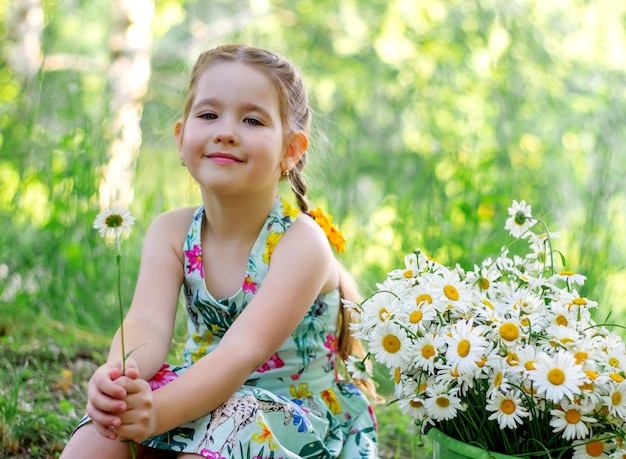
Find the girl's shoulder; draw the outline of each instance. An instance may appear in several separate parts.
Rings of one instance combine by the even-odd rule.
[[[146,236],[147,240],[154,239],[165,243],[170,242],[177,247],[182,246],[190,226],[194,213],[198,207],[186,207],[173,210],[166,211],[158,215],[152,222]]]

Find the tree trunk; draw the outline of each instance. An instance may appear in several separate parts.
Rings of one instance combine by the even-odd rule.
[[[110,116],[110,134],[109,161],[103,168],[103,176],[100,186],[100,207],[122,206],[127,208],[133,200],[133,181],[136,161],[142,140],[140,123],[143,106],[143,99],[146,94],[151,71],[151,60],[152,32],[151,23],[154,13],[154,0],[114,0],[113,5],[113,29],[109,45],[111,56],[111,63],[108,75],[108,83],[111,95]]]
[[[41,42],[44,26],[44,13],[40,0],[15,0],[10,3],[11,7],[8,23],[8,34],[9,42],[6,59],[9,65],[16,73],[25,79],[31,79],[38,73],[42,60]]]

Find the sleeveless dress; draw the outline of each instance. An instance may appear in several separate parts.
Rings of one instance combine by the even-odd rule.
[[[193,453],[212,459],[323,459],[330,458],[353,459],[377,459],[377,425],[371,406],[359,389],[351,383],[338,381],[335,369],[337,346],[337,321],[340,305],[339,291],[336,289],[317,298],[291,336],[224,404],[205,416],[147,440],[143,444],[152,448]],[[196,209],[183,249],[185,256],[185,276],[183,288],[188,320],[188,330],[184,354],[186,363],[180,366],[165,364],[149,382],[153,390],[173,380],[201,357],[215,349],[225,332],[254,296],[268,271],[273,250],[300,212],[282,198],[278,197],[251,251],[241,289],[230,298],[216,300],[206,288],[203,272],[201,242],[201,227],[204,215],[204,207]]]

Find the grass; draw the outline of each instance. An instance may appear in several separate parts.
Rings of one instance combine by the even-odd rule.
[[[17,459],[36,458],[47,459],[58,458],[72,430],[84,412],[87,383],[96,367],[105,359],[109,337],[70,325],[52,320],[7,303],[0,303],[0,457]],[[426,438],[424,447],[417,446],[417,438],[408,421],[395,406],[377,405],[376,411],[379,422],[380,450],[381,459],[426,459],[431,457],[430,444]]]

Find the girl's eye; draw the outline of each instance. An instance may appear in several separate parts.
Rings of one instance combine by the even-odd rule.
[[[255,118],[251,118],[249,117],[244,119],[244,123],[245,123],[256,126],[263,126],[263,123],[259,120]]]
[[[199,118],[207,120],[212,120],[217,119],[217,115],[213,113],[209,112],[210,113],[201,113],[199,116]]]

